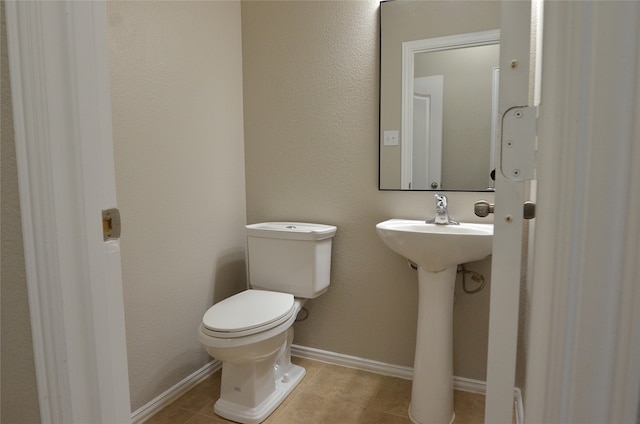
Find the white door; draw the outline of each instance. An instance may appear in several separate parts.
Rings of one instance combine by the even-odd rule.
[[[413,131],[406,140],[411,150],[411,189],[441,189],[443,106],[443,75],[414,78],[413,123]]]
[[[640,2],[545,2],[545,34],[542,89],[539,114],[538,167],[538,201],[535,236],[535,259],[533,281],[528,288],[531,301],[528,319],[525,419],[527,423],[637,423],[640,392],[640,282],[638,271],[640,255],[640,105]]]
[[[71,2],[6,2],[6,12],[11,83],[27,278],[36,373],[41,419],[47,423],[126,423],[131,421],[119,240],[103,240],[103,225],[114,225],[103,221],[102,211],[116,207],[116,203],[107,54],[107,28],[105,2]]]
[[[414,92],[413,107],[413,130],[411,135],[412,139],[411,172],[410,188],[415,189],[426,189],[429,185],[429,153],[428,146],[430,142],[431,112],[431,97],[428,95],[421,95]]]
[[[500,144],[500,155],[496,172],[496,186],[490,308],[485,423],[512,423],[518,332],[523,226],[523,206],[527,182],[521,179],[518,171],[506,159],[507,139]],[[516,2],[504,1],[502,6],[500,64],[499,115],[504,115],[510,108],[529,105],[534,102],[529,90],[536,79],[530,80],[531,1]]]

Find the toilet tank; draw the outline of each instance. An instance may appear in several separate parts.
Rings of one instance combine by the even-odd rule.
[[[338,229],[334,226],[308,223],[288,222],[266,222],[246,226],[247,242],[247,255],[248,283],[251,288],[289,293],[301,298],[314,298],[324,293],[328,288],[330,281],[331,255],[332,239]]]

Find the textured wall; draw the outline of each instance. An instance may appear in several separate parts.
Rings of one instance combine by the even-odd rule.
[[[1,257],[1,307],[1,343],[1,362],[0,366],[1,380],[1,393],[0,422],[8,424],[16,423],[25,424],[40,423],[40,418],[32,345],[21,226],[16,157],[14,138],[5,19],[4,0],[0,5],[1,22],[0,36],[1,44],[1,56],[0,60],[1,74],[0,86],[1,92],[1,145],[0,149],[1,189],[0,194],[1,202],[1,241],[0,245]]]
[[[196,332],[206,308],[245,287],[244,249],[245,195],[242,96],[240,2],[108,2],[114,138],[118,202],[123,219],[122,256],[128,356],[132,407],[134,411],[210,360],[196,339]]]
[[[378,192],[378,70],[379,62],[378,1],[344,2],[242,2],[245,141],[247,187],[247,218],[250,223],[269,220],[297,220],[332,224],[338,227],[333,253],[332,284],[326,294],[307,303],[310,319],[296,324],[296,344],[407,366],[413,366],[417,312],[417,275],[407,265],[405,260],[385,247],[375,233],[375,224],[392,217],[424,219],[434,212],[433,194],[423,192]],[[454,313],[455,375],[485,379],[489,289],[473,296],[462,294],[457,286]],[[473,214],[473,201],[483,197],[492,200],[492,195],[485,193],[449,193],[451,214],[468,222],[478,220]],[[469,265],[489,276],[490,260]]]

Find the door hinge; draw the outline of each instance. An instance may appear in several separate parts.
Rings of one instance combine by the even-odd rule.
[[[121,221],[119,211],[117,208],[112,208],[110,209],[102,210],[102,218],[103,240],[106,241],[115,240],[120,238],[121,230]]]
[[[516,181],[535,180],[535,163],[537,136],[537,128],[538,108],[533,106],[512,107],[505,112],[502,118],[501,145],[501,160],[500,164],[502,174],[508,179]]]

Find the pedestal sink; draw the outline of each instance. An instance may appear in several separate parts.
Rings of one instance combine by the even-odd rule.
[[[452,326],[453,294],[458,264],[483,259],[492,253],[493,224],[460,223],[460,225],[446,225],[428,224],[423,221],[394,219],[377,224],[376,229],[379,236],[390,249],[413,262],[418,267],[419,301],[416,347],[411,401],[409,412],[412,421],[421,424],[448,424],[454,421],[452,369],[453,358],[452,349]]]

